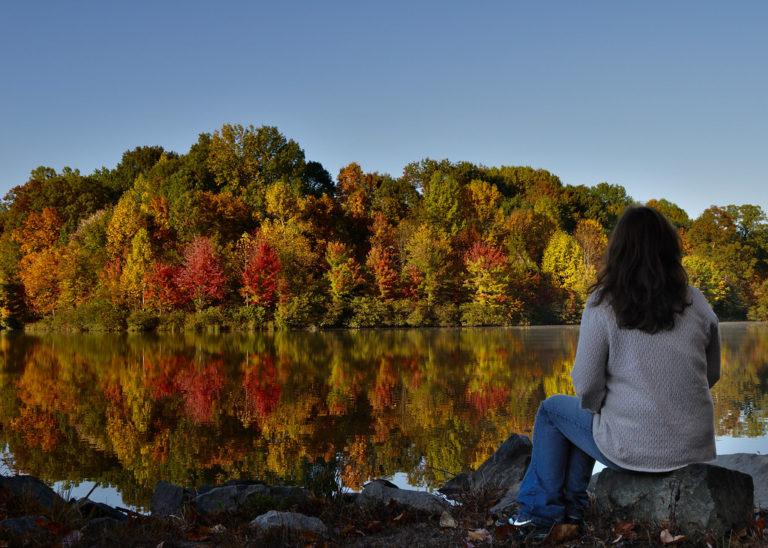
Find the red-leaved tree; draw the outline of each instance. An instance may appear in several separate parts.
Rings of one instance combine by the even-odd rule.
[[[193,303],[198,310],[209,304],[220,300],[224,297],[226,282],[226,277],[213,245],[209,238],[199,236],[186,246],[184,253],[184,263],[178,274],[177,280],[178,286]]]
[[[280,274],[282,267],[278,256],[274,249],[265,241],[261,241],[250,248],[242,275],[242,283],[241,294],[244,298],[246,303],[265,307],[269,307],[274,304],[276,298]]]
[[[169,310],[179,306],[188,300],[183,290],[179,287],[178,280],[181,268],[161,262],[156,262],[145,278],[145,284],[144,299],[147,304],[163,310]]]

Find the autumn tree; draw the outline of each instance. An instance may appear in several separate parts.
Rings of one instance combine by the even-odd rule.
[[[124,295],[129,304],[139,302],[143,306],[145,302],[144,298],[147,287],[147,282],[146,277],[150,270],[153,260],[153,254],[148,232],[145,228],[141,228],[132,239],[131,244],[131,248],[122,271],[121,280],[121,284]]]
[[[209,238],[200,236],[194,239],[184,250],[184,263],[178,274],[177,282],[179,287],[193,303],[196,309],[200,310],[205,306],[223,299],[226,285],[226,280],[223,269],[217,256],[212,242]]]
[[[451,252],[450,240],[448,234],[441,229],[428,224],[421,224],[406,244],[406,263],[416,277],[417,288],[420,296],[424,298],[429,305],[436,304],[442,291],[446,287],[448,279],[449,256]]]
[[[265,190],[271,184],[282,179],[290,181],[301,180],[306,168],[304,152],[295,141],[286,139],[274,126],[264,126],[260,127],[224,124],[221,129],[214,132],[209,147],[208,166],[214,175],[217,184],[234,195],[239,196],[251,207],[262,210]]]
[[[269,308],[275,303],[277,295],[281,265],[278,255],[272,247],[265,241],[260,241],[249,246],[248,253],[242,275],[242,287],[240,291],[246,303]]]

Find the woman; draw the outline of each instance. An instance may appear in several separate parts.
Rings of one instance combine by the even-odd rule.
[[[713,403],[709,391],[721,374],[718,320],[702,293],[687,284],[687,276],[681,262],[681,246],[677,232],[661,214],[649,207],[628,207],[613,230],[604,262],[583,313],[572,377],[576,396],[554,395],[541,403],[535,419],[532,457],[517,497],[518,513],[509,520],[521,536],[543,536],[555,523],[581,522],[588,499],[586,491],[596,459],[609,468],[661,473],[715,458]]]

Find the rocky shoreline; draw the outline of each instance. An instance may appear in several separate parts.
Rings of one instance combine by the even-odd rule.
[[[513,435],[477,470],[456,476],[436,493],[401,489],[383,478],[371,481],[358,493],[339,493],[331,497],[319,497],[304,487],[269,485],[256,481],[235,481],[193,490],[159,481],[152,498],[150,516],[84,499],[66,501],[40,480],[31,476],[0,476],[0,544],[13,545],[107,546],[116,545],[173,547],[295,545],[389,546],[395,544],[477,546],[487,544],[515,545],[505,522],[530,456],[530,441],[525,436]],[[763,546],[768,540],[765,524],[768,504],[768,455],[737,454],[719,457],[714,463],[693,465],[667,474],[629,474],[606,470],[596,474],[590,487],[594,504],[582,529],[570,524],[552,529],[548,543],[558,545],[611,544],[618,546],[694,543]]]

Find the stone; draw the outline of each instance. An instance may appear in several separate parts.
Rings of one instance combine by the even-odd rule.
[[[714,460],[709,463],[715,465],[725,468],[738,471],[752,476],[754,485],[754,503],[759,508],[768,509],[768,455],[764,455],[745,453],[736,453],[734,454],[720,455]]]
[[[440,517],[439,523],[440,527],[445,528],[454,528],[458,527],[458,524],[451,514],[446,511],[443,511]]]
[[[8,493],[15,498],[25,499],[36,504],[43,509],[49,511],[53,510],[56,506],[60,507],[64,505],[64,500],[42,481],[32,476],[24,475],[17,475],[15,476],[0,476],[0,490]]]
[[[305,501],[308,497],[307,491],[299,487],[287,486],[270,486],[260,483],[234,483],[212,488],[194,497],[194,504],[200,513],[206,515],[213,515],[223,513],[232,513],[247,509],[250,504],[266,499],[272,499],[275,505],[284,507],[288,505]]]
[[[32,533],[43,531],[41,524],[45,524],[48,520],[42,516],[24,516],[22,517],[7,519],[0,521],[0,531],[5,531],[14,535],[26,535]]]
[[[491,490],[502,490],[507,491],[520,483],[530,461],[532,446],[530,439],[525,435],[513,434],[474,472],[460,474],[439,488],[440,492],[449,496],[468,491],[473,493],[477,493]]]
[[[667,524],[676,531],[695,539],[708,532],[718,537],[724,535],[731,529],[738,529],[749,524],[753,514],[753,486],[752,477],[740,472],[706,464],[693,464],[672,472],[654,473],[621,472],[608,469],[602,470],[595,481],[594,492],[598,509],[601,513],[610,514],[613,519],[650,523]]]
[[[440,515],[445,510],[449,508],[448,502],[428,492],[400,489],[389,482],[385,480],[374,480],[365,485],[360,495],[357,499],[357,503],[363,505],[380,503],[385,505],[393,500],[397,503],[412,509],[435,515]]]
[[[272,510],[257,517],[249,523],[251,527],[264,531],[269,531],[275,529],[284,529],[294,533],[305,534],[307,533],[322,536],[327,535],[328,531],[327,527],[319,518],[310,516],[295,512],[284,512]]]
[[[82,499],[76,502],[82,516],[92,519],[99,518],[110,518],[119,521],[125,521],[128,519],[126,515],[106,504],[98,502],[94,502],[87,499]]]
[[[157,517],[165,517],[173,515],[180,515],[184,504],[190,499],[190,494],[188,490],[165,481],[159,481],[156,485],[150,504],[151,514]]]

